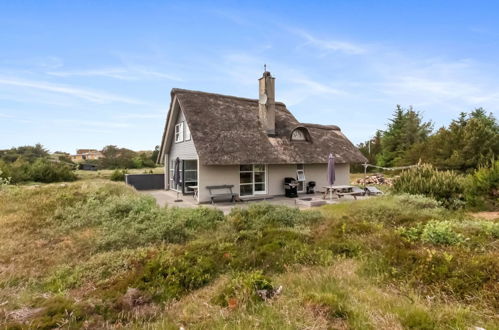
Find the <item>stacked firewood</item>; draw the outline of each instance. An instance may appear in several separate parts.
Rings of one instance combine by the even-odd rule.
[[[356,179],[353,183],[354,184],[367,185],[371,184],[378,185],[387,185],[392,186],[393,182],[392,178],[385,178],[383,174],[379,174],[370,175],[363,178]]]

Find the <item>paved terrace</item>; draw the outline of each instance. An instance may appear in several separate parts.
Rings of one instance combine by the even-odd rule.
[[[229,202],[217,202],[213,204],[208,203],[198,204],[196,200],[190,195],[183,196],[179,194],[181,202],[174,202],[177,198],[177,193],[173,191],[159,190],[151,190],[147,191],[140,191],[144,194],[153,196],[156,200],[159,206],[192,207],[200,207],[200,206],[217,208],[221,210],[227,215],[233,207],[246,207],[251,204],[264,201],[271,204],[280,205],[284,205],[292,207],[297,207],[300,209],[306,209],[311,208],[308,206],[296,204],[296,198],[288,198],[284,196],[277,196],[270,198],[233,203]],[[355,199],[353,196],[346,195],[338,199],[334,196],[332,200],[326,199],[326,204],[334,204]],[[322,194],[318,193],[314,194],[300,194],[298,198],[305,197],[313,197],[317,199],[322,199]],[[358,196],[357,200],[370,198],[366,196]]]

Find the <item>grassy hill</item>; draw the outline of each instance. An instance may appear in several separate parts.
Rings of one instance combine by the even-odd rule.
[[[245,209],[235,209],[227,216],[212,208],[183,209],[157,207],[153,199],[139,194],[122,184],[88,180],[69,184],[58,184],[35,187],[11,187],[0,192],[0,326],[14,329],[33,328],[83,328],[180,329],[248,329],[253,328],[308,329],[465,329],[476,326],[497,330],[499,319],[499,220],[478,219],[461,212],[448,211],[431,199],[409,195],[390,196],[323,207],[319,210],[305,211],[256,203]]]

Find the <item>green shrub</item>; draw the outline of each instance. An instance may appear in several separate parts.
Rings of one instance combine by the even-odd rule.
[[[110,180],[115,181],[125,181],[125,175],[128,173],[126,169],[125,170],[115,169],[112,173],[110,177]]]
[[[499,222],[495,222],[484,220],[470,220],[460,223],[456,224],[455,227],[468,233],[471,235],[480,236],[484,235],[495,239],[499,238]]]
[[[409,241],[414,242],[420,240],[423,242],[438,245],[454,245],[464,241],[464,237],[453,229],[455,225],[449,221],[440,221],[432,220],[424,225],[420,224],[413,227],[405,228],[403,227],[398,230],[401,235]]]
[[[3,173],[1,169],[0,170],[0,190],[5,186],[10,185],[11,181],[11,178],[6,176],[4,178],[2,175]]]
[[[310,224],[318,221],[322,219],[322,216],[319,211],[301,211],[297,208],[293,208],[281,205],[274,205],[267,203],[258,203],[256,204],[252,204],[245,208],[233,208],[228,216],[229,221],[236,230],[240,230],[257,229],[267,227],[294,227],[294,226]]]
[[[263,301],[266,297],[270,297],[274,290],[271,279],[268,277],[263,275],[262,271],[256,270],[258,271],[234,273],[229,283],[224,287],[222,291],[211,300],[216,304],[226,307],[231,304],[235,307],[245,306],[249,304]]]
[[[215,254],[209,253],[210,249],[204,245],[192,247],[188,249],[174,253],[167,251],[160,253],[145,264],[144,269],[142,273],[134,284],[134,286],[150,294],[155,301],[163,301],[178,298],[213,281],[218,274],[223,270],[224,264],[220,262]]]
[[[306,296],[305,301],[310,304],[315,305],[320,308],[326,309],[328,317],[332,319],[337,318],[343,319],[347,319],[352,316],[353,312],[347,302],[348,300],[348,294],[337,288],[333,292],[311,293]]]
[[[69,181],[73,181],[77,179],[77,178],[72,169],[69,165],[62,163],[52,162],[45,159],[39,158],[31,165],[29,173],[30,173],[30,178],[32,181],[48,183],[52,182]]]
[[[481,167],[467,177],[465,185],[465,198],[468,206],[473,209],[495,210],[499,210],[499,160],[490,163],[492,164],[488,167]]]
[[[400,315],[400,320],[402,325],[407,329],[429,330],[438,329],[437,323],[432,316],[431,313],[421,308],[412,307],[407,309],[401,310]]]
[[[421,240],[428,243],[444,245],[454,245],[460,243],[465,239],[461,235],[455,232],[452,228],[451,222],[447,221],[429,221],[424,227],[421,234]]]
[[[15,184],[23,182],[30,181],[31,179],[29,171],[30,167],[29,163],[21,158],[20,158],[12,163],[7,163],[0,159],[0,169],[2,172],[2,178],[10,178],[11,184]]]
[[[431,197],[442,203],[445,207],[452,208],[458,208],[463,206],[462,196],[463,194],[463,180],[461,176],[451,171],[439,171],[429,164],[425,164],[405,171],[394,181],[393,190],[398,193],[406,193],[416,195],[422,195]]]
[[[497,282],[499,271],[499,261],[494,253],[476,254],[470,255],[469,251],[458,246],[451,246],[444,249],[419,247],[393,236],[386,236],[380,249],[372,252],[363,268],[364,273],[378,278],[383,277],[400,280],[411,285],[425,294],[440,294],[447,295],[464,300],[475,300],[482,296],[489,305],[498,307],[499,298],[497,288]]]
[[[73,181],[77,179],[76,175],[74,174],[70,165],[58,162],[54,162],[44,158],[38,158],[33,163],[29,163],[20,158],[12,163],[7,163],[0,160],[0,171],[2,172],[1,176],[5,178],[9,177],[12,184],[13,183],[20,183],[30,181],[41,182],[46,183],[66,181]]]
[[[60,328],[63,326],[67,328],[79,328],[85,319],[86,313],[84,309],[73,302],[73,301],[61,296],[56,296],[43,301],[39,305],[42,309],[41,313],[37,315],[30,323],[30,328],[43,329],[51,329]]]

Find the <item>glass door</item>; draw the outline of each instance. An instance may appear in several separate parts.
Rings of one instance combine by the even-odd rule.
[[[240,196],[251,196],[266,193],[266,165],[240,165]]]
[[[265,194],[266,192],[266,166],[264,165],[253,165],[254,190],[254,195],[261,194]]]
[[[197,165],[197,160],[184,160],[183,163],[183,194],[194,194],[194,190],[190,187],[194,186],[198,186],[198,181],[197,176],[198,178]]]

